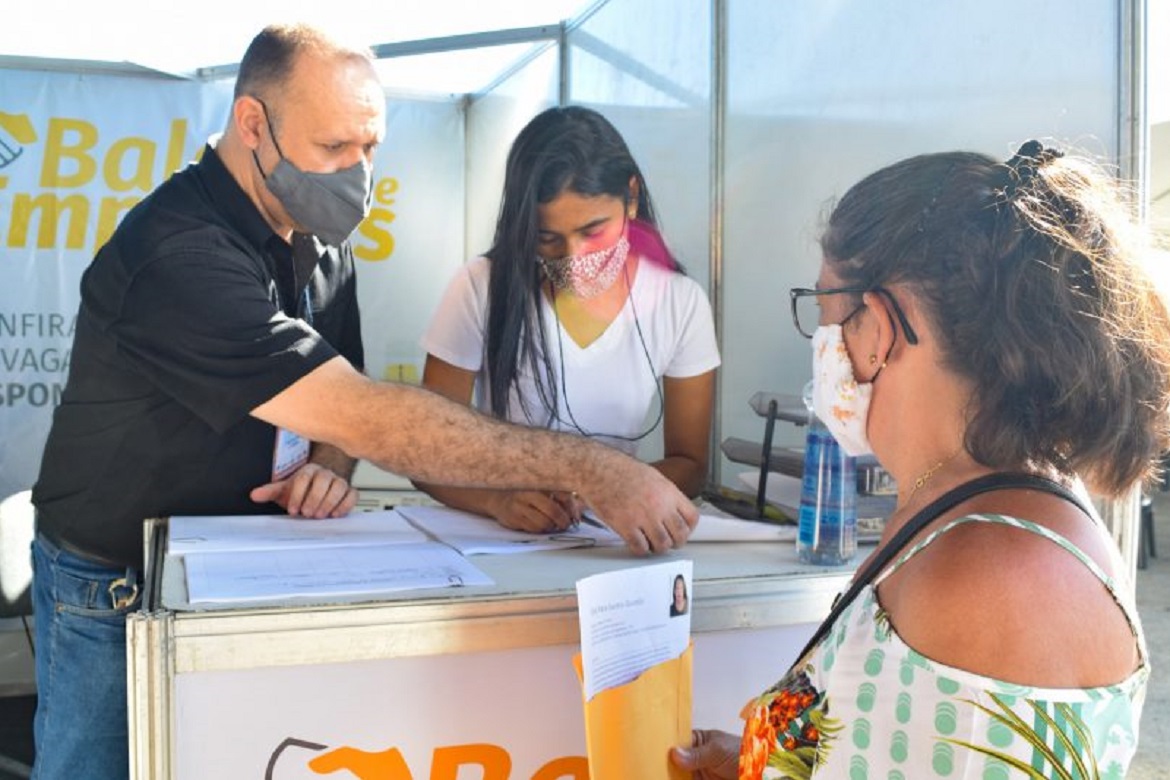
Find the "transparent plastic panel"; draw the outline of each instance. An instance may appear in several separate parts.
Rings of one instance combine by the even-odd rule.
[[[550,45],[486,93],[471,98],[466,110],[466,244],[464,248],[465,259],[481,254],[490,247],[498,214],[503,185],[506,157],[514,138],[533,116],[558,102],[559,62],[555,45]]]
[[[1094,0],[958,3],[898,0],[877,4],[853,0],[788,0],[732,0],[728,5],[725,211],[722,436],[761,440],[763,425],[748,401],[756,391],[796,394],[811,375],[810,343],[794,330],[788,308],[788,288],[814,284],[819,268],[818,232],[832,202],[863,176],[899,159],[919,153],[956,149],[979,151],[1007,159],[1024,140],[1035,137],[1082,149],[1116,163],[1118,114],[1118,3]],[[776,444],[797,444],[804,432],[793,425],[776,425]],[[743,468],[724,463],[724,483]]]
[[[603,113],[621,132],[645,176],[669,247],[703,288],[709,288],[709,249],[711,161],[710,85],[711,81],[711,3],[707,0],[611,0],[568,34],[568,102],[589,106]]]

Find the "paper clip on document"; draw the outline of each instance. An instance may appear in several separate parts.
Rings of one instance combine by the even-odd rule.
[[[516,540],[511,543],[518,545],[524,545],[539,544],[547,542],[552,542],[569,543],[579,547],[591,547],[597,545],[597,540],[592,537],[565,533],[557,533],[537,538]]]
[[[560,542],[570,542],[578,545],[591,547],[596,545],[597,540],[593,537],[570,534],[554,534],[549,537],[550,540]]]

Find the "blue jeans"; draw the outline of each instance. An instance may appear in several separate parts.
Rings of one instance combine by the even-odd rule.
[[[134,569],[112,569],[59,548],[39,533],[33,544],[33,598],[36,644],[35,669],[38,699],[34,723],[35,757],[32,780],[72,780],[83,777],[89,780],[124,780],[129,774],[126,644],[126,615],[137,609],[140,600],[138,574]]]

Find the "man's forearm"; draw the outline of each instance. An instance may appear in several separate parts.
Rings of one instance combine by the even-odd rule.
[[[616,451],[579,437],[500,422],[428,391],[409,386],[371,383],[370,396],[364,408],[381,410],[353,422],[358,432],[355,454],[383,468],[424,482],[469,487],[510,488],[574,491],[598,476],[597,469],[617,455]]]
[[[361,375],[340,357],[332,359],[252,411],[256,417],[319,442],[328,442],[354,458],[366,459],[380,467],[418,481],[472,487],[576,491],[625,539],[631,550],[640,553],[665,550],[682,544],[699,518],[694,506],[659,472],[611,448],[582,437],[503,423],[419,387],[373,381]]]
[[[253,411],[258,418],[293,431],[315,442],[329,443],[350,457],[368,460],[379,467],[419,481],[468,487],[515,488],[574,491],[584,484],[601,484],[604,469],[621,470],[633,465],[628,458],[603,445],[579,437],[504,423],[416,386],[371,380],[355,370],[341,358],[334,358]]]

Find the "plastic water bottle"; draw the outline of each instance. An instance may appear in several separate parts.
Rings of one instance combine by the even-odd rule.
[[[856,460],[846,455],[827,428],[814,412],[812,401],[812,382],[805,386],[804,401],[808,411],[808,427],[806,439],[799,516],[797,550],[800,561],[821,565],[839,565],[847,563],[855,556],[857,544],[856,511]]]

